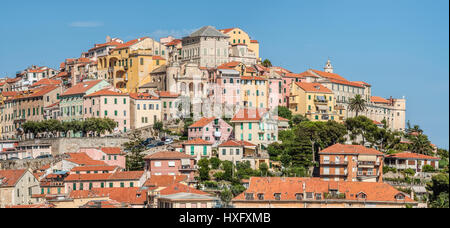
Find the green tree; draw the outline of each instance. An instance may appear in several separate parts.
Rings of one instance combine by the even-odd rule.
[[[356,97],[350,99],[349,105],[349,109],[350,111],[354,111],[356,114],[357,117],[361,111],[362,112],[366,110],[366,101],[361,97],[362,96],[358,94],[354,96]]]
[[[211,168],[214,169],[219,169],[221,164],[221,160],[220,159],[216,157],[212,157],[210,160]]]
[[[293,115],[290,121],[289,120],[289,124],[291,128],[303,122],[308,121],[310,120],[306,117],[302,115]]]
[[[210,173],[210,163],[208,159],[204,158],[198,162],[199,170],[198,168],[200,181],[205,181],[210,180],[209,171]]]
[[[143,170],[144,166],[144,155],[142,154],[145,150],[144,141],[139,133],[135,132],[133,132],[130,137],[130,141],[127,142],[123,144],[123,146],[124,150],[128,152],[126,156],[126,164],[127,170],[132,171],[134,171]]]
[[[233,196],[232,192],[228,189],[223,190],[220,194],[220,198],[222,202],[224,207],[226,208],[229,207],[231,201],[233,197]]]
[[[410,139],[412,143],[410,146],[411,146],[411,148],[412,152],[421,154],[430,155],[431,155],[433,150],[431,144],[431,142],[429,141],[427,136],[423,134],[419,134],[419,135],[411,137]]]
[[[164,122],[158,121],[154,123],[153,128],[157,133],[158,131],[158,136],[160,132],[163,131],[164,126],[163,123]]]
[[[262,176],[269,176],[269,169],[268,165],[264,162],[265,163],[260,163],[259,168],[261,175]]]
[[[449,206],[448,202],[449,188],[449,174],[439,174],[437,175],[432,177],[432,181],[428,183],[427,184],[427,189],[433,193],[430,196],[430,206],[433,207],[444,207],[448,208]]]
[[[270,60],[269,59],[265,59],[262,63],[263,66],[266,67],[272,67],[272,64]]]
[[[278,106],[278,116],[279,116],[286,119],[291,120],[292,116],[292,112],[286,107],[282,106]]]

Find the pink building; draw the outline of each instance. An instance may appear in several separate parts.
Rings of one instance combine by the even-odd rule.
[[[125,153],[123,153],[119,147],[101,147],[99,148],[82,148],[77,152],[80,153],[84,153],[94,160],[101,161],[105,163],[109,166],[117,166],[121,168],[125,168],[126,166],[126,162]]]
[[[284,96],[283,89],[284,89],[283,85],[283,81],[281,77],[275,77],[269,76],[269,82],[268,103],[268,107],[271,111],[279,106],[286,106],[286,102],[284,100]]]
[[[188,133],[189,141],[196,138],[200,138],[213,144],[214,145],[218,145],[228,140],[232,134],[232,126],[223,120],[219,118],[212,117],[207,119],[206,117],[199,120],[193,124],[188,128]]]
[[[144,159],[146,163],[145,170],[149,172],[151,177],[152,176],[170,175],[174,176],[179,175],[187,175],[189,180],[194,179],[194,174],[196,170],[195,161],[195,157],[187,155],[183,153],[171,151],[164,151],[160,152],[146,156]]]
[[[210,72],[210,78],[212,89],[211,89],[214,102],[220,104],[224,104],[230,106],[242,105],[241,101],[240,86],[240,72],[236,70],[232,69],[220,69],[220,66],[217,70]]]
[[[282,103],[283,101],[283,106],[289,107],[289,103],[290,89],[292,82],[302,82],[302,77],[304,77],[300,74],[290,73],[282,73],[283,94]]]
[[[127,94],[116,92],[106,89],[104,89],[88,95],[84,97],[83,108],[84,106],[84,119],[89,118],[108,118],[112,119],[117,122],[118,125],[115,132],[127,132],[130,128],[130,102],[129,95]]]

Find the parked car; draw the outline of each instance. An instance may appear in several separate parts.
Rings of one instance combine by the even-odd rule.
[[[13,158],[9,158],[8,160],[19,160],[19,158],[15,157],[11,157]]]
[[[158,146],[154,143],[147,145],[146,148],[149,149],[157,147]]]
[[[49,154],[47,155],[41,155],[35,158],[37,159],[50,158],[54,157],[53,156]]]
[[[167,138],[165,141],[166,146],[167,145],[170,144],[174,142],[174,140],[170,138]]]
[[[160,141],[159,142],[158,141],[156,145],[158,146],[162,146],[166,144],[165,143],[161,141]]]
[[[23,158],[25,160],[29,160],[34,158],[32,157],[27,157]]]

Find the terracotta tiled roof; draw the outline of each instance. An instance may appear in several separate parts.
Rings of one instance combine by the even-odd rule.
[[[160,56],[153,56],[152,59],[155,60],[166,60],[166,59]]]
[[[69,153],[67,154],[71,157],[67,159],[64,159],[68,161],[79,165],[100,165],[107,166],[105,165],[107,164],[102,161],[100,161],[94,160],[85,153]]]
[[[279,116],[277,117],[279,122],[280,121],[288,122],[289,120],[285,118]]]
[[[115,41],[110,41],[112,42],[109,42],[101,44],[95,44],[95,47],[90,49],[89,51],[92,51],[103,47],[112,46],[117,46],[122,44]]]
[[[113,200],[92,200],[81,206],[79,207],[82,208],[131,208],[131,206],[125,203],[123,203]]]
[[[235,29],[237,28],[229,28],[220,30],[219,31],[225,34],[229,33],[230,32]]]
[[[41,87],[40,87],[30,90],[24,92],[18,93],[13,97],[11,99],[15,100],[18,99],[27,99],[32,98],[41,97],[54,90],[59,88],[59,86],[57,85],[49,85]]]
[[[59,106],[60,102],[59,101],[46,107],[44,108],[50,108],[54,107]]]
[[[211,145],[213,144],[200,138],[195,138],[195,139],[187,141],[182,144],[186,145]]]
[[[319,154],[355,154],[374,155],[383,155],[383,153],[372,148],[367,148],[361,145],[350,145],[336,144],[327,148],[326,148],[319,152]]]
[[[154,97],[152,96],[148,93],[130,93],[130,97],[131,99],[140,100],[159,100],[159,98],[158,97]]]
[[[64,93],[60,96],[66,96],[79,94],[83,94],[90,89],[102,81],[100,80],[96,80],[94,81],[89,81],[80,83],[70,88]]]
[[[86,97],[90,97],[107,96],[130,96],[126,93],[124,93],[112,91],[109,89],[104,89],[85,96]]]
[[[171,195],[173,194],[185,192],[186,193],[191,193],[205,195],[210,195],[207,193],[202,191],[188,186],[180,183],[176,183],[167,187],[159,192],[161,196],[162,195]]]
[[[217,118],[213,117],[210,118],[205,117],[203,117],[205,118],[202,118],[193,124],[188,127],[191,128],[195,128],[204,127]]]
[[[332,91],[327,88],[319,83],[315,83],[299,82],[294,83],[305,91],[307,92],[324,93],[332,93]]]
[[[15,91],[5,91],[0,94],[4,97],[13,97],[19,94],[19,92]]]
[[[383,97],[372,96],[371,98],[371,102],[378,103],[383,103],[388,104],[390,103],[387,99],[381,98]]]
[[[166,44],[166,46],[175,46],[183,42],[179,39],[176,39]]]
[[[110,155],[119,155],[123,154],[123,153],[120,148],[121,147],[101,147],[100,150],[104,153]]]
[[[107,181],[112,174],[108,173],[102,174],[104,173],[99,173],[101,174],[71,174],[67,176],[64,180],[65,182],[82,181]]]
[[[260,121],[262,117],[267,111],[268,110],[262,109],[240,109],[234,116],[230,122],[251,121],[253,122]]]
[[[254,43],[258,43],[258,41],[256,40],[252,40],[249,42]]]
[[[217,69],[233,69],[240,64],[242,63],[237,61],[233,61],[231,62],[225,63],[217,67]]]
[[[414,203],[416,202],[410,198],[405,194],[397,190],[389,184],[376,182],[346,182],[342,181],[338,182],[330,181],[324,181],[317,178],[300,178],[290,177],[286,178],[280,177],[251,177],[249,187],[245,192],[233,199],[233,201],[240,201],[245,200],[245,193],[253,193],[255,201],[258,201],[257,194],[264,193],[264,201],[275,200],[275,194],[281,194],[281,201],[292,200],[296,201],[296,194],[305,192],[318,193],[328,193],[332,190],[336,190],[340,193],[345,194],[345,201],[352,201],[356,202],[361,201],[369,202]],[[366,194],[366,199],[358,199],[357,196],[360,192]],[[398,194],[402,194],[405,198],[404,200],[398,200],[395,198]]]
[[[62,72],[58,73],[55,77],[54,75],[54,78],[58,78],[68,76],[68,73],[66,72]]]
[[[62,84],[62,81],[61,80],[57,80],[44,78],[45,79],[42,79],[33,84],[32,87],[38,86],[41,85],[57,85]]]
[[[32,204],[30,205],[18,205],[10,206],[6,206],[6,208],[53,208],[56,206],[52,204]]]
[[[17,78],[13,78],[9,79],[11,78],[6,79],[6,83],[14,83],[19,81],[22,79],[19,77]]]
[[[144,186],[147,187],[166,187],[179,182],[186,181],[188,178],[188,176],[184,175],[175,175],[177,176],[169,175],[164,175],[156,176],[158,175],[153,175],[145,182]]]
[[[365,82],[361,81],[353,81],[353,83],[361,84],[362,85],[369,86],[370,88],[371,85]]]
[[[19,170],[0,170],[0,188],[5,187],[14,187],[27,170],[23,169]]]
[[[125,171],[121,172],[117,172],[112,174],[109,178],[109,180],[138,180],[144,175],[144,171]]]
[[[375,120],[373,120],[373,123],[376,125],[384,125],[382,123]]]
[[[429,160],[440,160],[439,158],[425,155],[421,154],[414,153],[408,152],[400,152],[402,153],[398,153],[386,156],[386,157],[391,158],[411,159]]]
[[[255,76],[241,76],[241,80],[253,80],[266,81],[267,79],[261,77]]]
[[[159,152],[149,155],[143,158],[146,160],[153,160],[170,159],[185,159],[187,158],[192,159],[195,157],[186,154],[174,151],[161,151],[163,152]]]
[[[109,197],[109,199],[117,201],[122,203],[126,203],[134,205],[144,205],[145,201],[147,201],[147,192],[142,190],[137,187],[131,187],[129,188],[94,188],[91,190],[77,190],[70,193],[69,197],[73,199],[87,198],[100,197]]]
[[[149,37],[142,37],[144,38],[140,38],[133,40],[129,41],[125,43],[117,45],[115,49],[113,50],[117,50],[127,48],[135,44],[136,44],[141,41]]]
[[[117,169],[119,167],[115,166],[80,166],[78,167],[74,167],[71,171],[71,172],[84,171],[113,171]]]
[[[257,146],[249,142],[245,141],[238,141],[234,140],[230,140],[228,141],[227,141],[219,145],[218,147],[238,147],[242,146],[249,147],[255,147]]]
[[[176,98],[180,96],[179,94],[170,92],[168,91],[159,91],[155,92],[161,97],[168,98]]]

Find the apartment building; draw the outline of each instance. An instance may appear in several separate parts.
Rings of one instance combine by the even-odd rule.
[[[33,194],[37,194],[39,190],[39,182],[36,178],[30,171],[23,169],[19,170],[0,170],[0,208],[5,208],[6,206],[19,205],[26,205],[35,203],[35,201],[32,197]]]
[[[388,184],[382,183],[339,181],[327,181],[317,178],[276,177],[251,177],[249,183],[248,189],[233,199],[231,204],[236,208],[404,208],[407,206],[417,206],[418,204],[407,195]]]
[[[428,165],[432,167],[436,170],[440,169],[439,168],[439,164],[440,158],[426,155],[408,152],[403,152],[394,154],[390,155],[387,155],[385,159],[385,165],[389,167],[395,168],[398,170],[413,169],[414,171],[419,173],[423,171],[423,166]]]
[[[196,161],[198,161],[204,158],[210,159],[212,156],[212,143],[211,143],[200,138],[196,138],[191,140],[190,140],[183,143],[184,153],[188,155],[193,156],[195,157]]]
[[[361,182],[382,182],[383,178],[383,170],[384,154],[374,149],[365,147],[360,145],[350,145],[336,144],[324,149],[319,152],[320,158],[320,178],[326,181],[331,180],[338,181]]]
[[[190,181],[194,180],[194,176],[197,169],[195,159],[195,157],[190,155],[178,152],[170,151],[161,151],[144,157],[145,162],[145,170],[150,173],[150,176],[163,176],[167,175],[175,177],[181,175],[187,176]]]
[[[149,93],[130,93],[130,126],[132,130],[150,126],[154,125],[157,122],[162,120],[162,104],[161,100],[157,95],[153,95]]]
[[[243,30],[240,28],[229,28],[225,29],[222,29],[219,31],[229,36],[228,42],[230,46],[237,45],[235,44],[240,44],[247,45],[249,51],[253,52],[257,61],[260,62],[259,50],[260,46],[259,42],[257,40],[251,39],[251,38],[248,33]]]
[[[205,140],[213,144],[214,147],[228,140],[232,134],[233,128],[227,122],[220,118],[210,117],[212,118],[205,117],[200,119],[193,124],[188,127],[188,139],[191,140],[196,138],[200,138]]]

